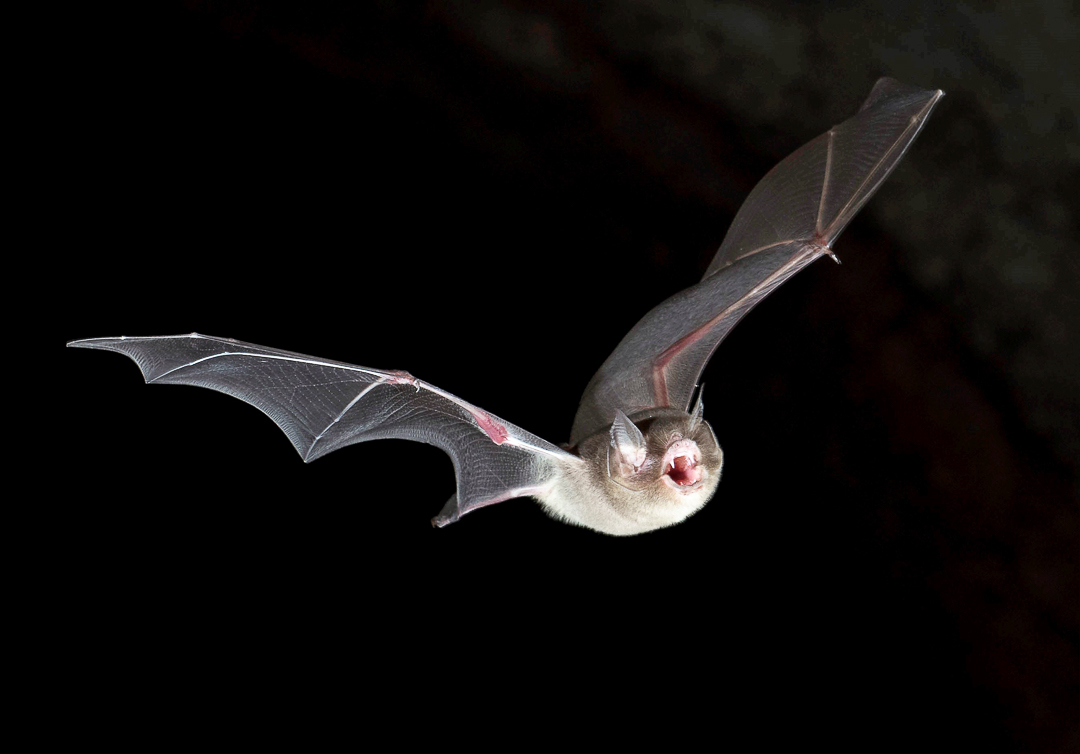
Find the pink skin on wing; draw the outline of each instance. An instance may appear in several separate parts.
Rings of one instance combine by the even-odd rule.
[[[480,427],[496,445],[501,445],[507,440],[509,436],[505,427],[493,419],[490,415],[483,411],[474,407],[469,407],[470,412],[476,420]]]

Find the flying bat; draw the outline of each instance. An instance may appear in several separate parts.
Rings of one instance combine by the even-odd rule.
[[[708,503],[719,483],[724,456],[711,426],[705,419],[699,379],[715,348],[746,313],[791,276],[822,256],[836,258],[831,248],[843,229],[885,180],[920,131],[943,92],[922,90],[882,77],[854,116],[804,145],[773,168],[748,195],[702,280],[654,307],[630,330],[585,388],[567,443],[559,447],[404,371],[373,369],[196,333],[173,336],[99,338],[71,341],[68,346],[116,351],[136,361],[147,383],[198,385],[232,395],[260,409],[282,428],[306,463],[353,443],[382,438],[401,438],[435,445],[452,457],[458,489],[431,523],[442,527],[479,508],[521,497],[534,497],[551,516],[610,535],[633,535],[679,523]]]

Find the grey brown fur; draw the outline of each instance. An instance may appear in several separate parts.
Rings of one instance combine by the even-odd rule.
[[[702,508],[714,494],[720,479],[723,455],[711,427],[705,421],[694,423],[692,417],[685,412],[669,409],[634,414],[630,417],[644,432],[648,454],[640,491],[635,491],[621,486],[608,474],[608,454],[611,446],[606,433],[594,435],[581,444],[578,451],[585,464],[566,464],[550,491],[538,497],[543,507],[555,518],[612,535],[634,535],[679,523]],[[705,478],[692,492],[680,492],[663,483],[661,462],[668,444],[674,439],[693,439],[701,450]]]

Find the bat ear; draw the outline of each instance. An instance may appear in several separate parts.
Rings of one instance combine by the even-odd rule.
[[[610,445],[608,451],[608,464],[609,478],[627,489],[638,489],[631,481],[645,462],[647,454],[644,436],[620,409],[616,409],[616,415],[610,431]]]
[[[697,429],[697,428],[703,420],[703,395],[704,385],[702,384],[699,388],[696,402],[691,414],[690,431],[692,432]]]
[[[610,432],[612,447],[616,449],[619,454],[634,462],[634,466],[639,466],[644,459],[645,449],[645,441],[642,433],[621,410],[616,409],[615,416]],[[640,454],[641,460],[636,460]]]

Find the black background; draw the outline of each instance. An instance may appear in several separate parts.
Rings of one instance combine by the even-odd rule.
[[[933,743],[947,747],[1062,752],[1077,741],[1076,493],[1071,375],[1044,396],[1067,429],[1047,429],[1031,417],[1002,347],[981,348],[965,319],[980,286],[960,279],[944,297],[905,265],[926,226],[942,226],[936,187],[965,168],[951,123],[978,108],[955,76],[894,55],[827,67],[840,84],[826,96],[792,76],[782,91],[797,110],[746,122],[745,108],[678,84],[653,41],[636,57],[608,40],[615,8],[563,5],[287,6],[203,1],[151,16],[92,21],[71,71],[79,128],[70,145],[71,195],[88,197],[66,221],[84,244],[64,270],[67,339],[196,331],[417,375],[555,443],[566,440],[583,385],[626,331],[653,305],[699,278],[743,197],[777,159],[855,111],[878,74],[950,91],[897,173],[836,245],[844,266],[814,264],[751,314],[724,343],[705,375],[707,413],[727,457],[717,497],[687,524],[636,538],[616,539],[555,523],[527,499],[491,507],[440,531],[427,524],[453,490],[452,464],[438,449],[396,440],[355,446],[305,466],[270,420],[235,399],[191,388],[142,388],[135,366],[116,355],[67,350],[62,362],[80,399],[65,404],[67,462],[56,473],[71,503],[56,507],[54,523],[69,563],[61,602],[80,628],[67,650],[74,690],[167,730],[218,718],[261,727],[260,714],[314,705],[331,728],[413,717],[418,731],[510,720],[527,740],[560,718],[592,723],[590,734],[708,734],[711,744],[819,741],[866,750]],[[767,89],[774,66],[750,58],[730,86]],[[922,208],[934,218],[892,234],[889,207]],[[959,232],[934,239],[947,259],[980,242]],[[91,724],[116,734],[121,716],[101,715]]]

